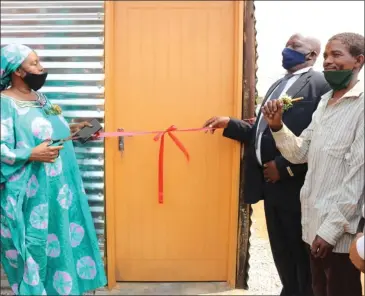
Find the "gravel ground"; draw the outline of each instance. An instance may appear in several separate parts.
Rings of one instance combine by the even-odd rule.
[[[253,206],[252,224],[251,231],[251,237],[250,242],[251,246],[250,251],[250,257],[249,282],[248,280],[249,289],[247,295],[279,295],[281,291],[282,286],[274,264],[267,233],[265,218],[262,202],[261,202]]]
[[[252,251],[250,261],[249,282],[248,280],[249,290],[247,295],[279,295],[281,291],[281,283],[275,267],[273,261],[270,249],[270,245],[267,241],[263,239],[253,238],[251,241],[251,249]]]

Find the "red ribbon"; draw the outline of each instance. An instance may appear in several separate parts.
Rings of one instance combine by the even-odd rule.
[[[183,129],[179,129],[173,125],[167,129],[163,131],[151,131],[129,132],[122,131],[118,132],[101,132],[94,135],[94,139],[111,137],[132,136],[152,134],[155,134],[154,141],[160,141],[159,154],[158,177],[158,200],[161,205],[164,201],[164,165],[165,135],[167,134],[181,151],[182,151],[188,161],[191,159],[187,150],[181,142],[172,132],[183,132],[204,131],[208,131],[213,128],[199,128]],[[254,123],[255,118],[252,118],[244,120],[252,124]]]
[[[94,135],[94,138],[118,137],[123,136],[131,136],[151,134],[156,134],[153,141],[160,141],[159,154],[158,177],[158,200],[161,205],[164,201],[164,161],[165,139],[165,135],[167,134],[181,151],[182,151],[188,161],[190,160],[190,156],[187,150],[181,142],[172,132],[178,131],[179,132],[204,131],[208,131],[211,129],[209,128],[181,129],[178,129],[173,125],[167,129],[163,131],[152,131],[130,132],[101,132]]]
[[[154,137],[154,141],[160,141],[159,154],[158,180],[158,199],[160,204],[162,204],[164,200],[164,151],[165,135],[168,134],[168,135],[176,145],[184,154],[188,162],[190,159],[190,157],[188,152],[184,146],[180,141],[172,132],[177,130],[178,129],[174,126],[170,126],[170,127],[163,132],[162,132],[158,134]]]

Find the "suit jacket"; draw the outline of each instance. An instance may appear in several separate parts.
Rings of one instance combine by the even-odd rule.
[[[261,143],[261,156],[262,164],[274,160],[279,171],[280,175],[280,181],[273,183],[264,181],[263,168],[257,161],[255,144],[258,119],[253,126],[241,120],[231,118],[227,128],[223,131],[223,136],[242,142],[244,145],[244,173],[245,177],[244,188],[244,201],[249,204],[253,204],[263,199],[286,206],[291,207],[300,205],[299,195],[300,190],[304,183],[305,175],[307,171],[307,164],[292,164],[284,158],[276,147],[275,141],[272,136],[270,129],[267,127],[262,136]],[[288,128],[295,134],[299,136],[304,129],[308,126],[311,121],[313,113],[317,107],[322,95],[328,92],[330,88],[321,72],[317,72],[311,69],[306,73],[302,74],[287,91],[287,94],[292,97],[303,97],[304,99],[293,104],[293,107],[283,113],[283,121]],[[281,78],[271,86],[264,99],[263,104],[269,99],[270,95],[282,80]],[[260,112],[257,118],[262,114]]]

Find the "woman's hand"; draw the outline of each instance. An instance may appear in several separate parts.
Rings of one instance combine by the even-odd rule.
[[[48,146],[50,142],[46,141],[41,144],[37,146],[33,149],[30,157],[29,160],[32,161],[42,162],[51,163],[55,162],[55,160],[59,155],[59,151],[64,148],[61,146]]]
[[[69,126],[71,131],[72,136],[73,135],[80,131],[82,128],[87,127],[92,127],[92,126],[89,122],[85,121],[83,122],[70,124]]]
[[[261,109],[265,119],[267,122],[270,128],[274,131],[278,131],[282,128],[283,122],[282,124],[283,105],[282,101],[278,100],[270,100],[265,103],[265,104]]]

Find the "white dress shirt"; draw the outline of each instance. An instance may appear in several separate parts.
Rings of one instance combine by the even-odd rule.
[[[290,78],[284,88],[281,94],[280,93],[280,97],[284,95],[288,90],[297,80],[301,75],[308,72],[312,67],[307,67],[302,69],[301,69],[293,73],[293,77]],[[257,159],[260,165],[262,165],[261,154],[261,144],[262,134],[258,134],[258,131],[256,131],[256,135],[258,143],[256,150],[256,153]],[[263,117],[262,114],[261,114],[258,119],[258,122],[257,127],[259,124]],[[271,99],[271,95],[273,94],[275,90],[280,84],[271,92],[271,93],[268,99],[269,100]]]

